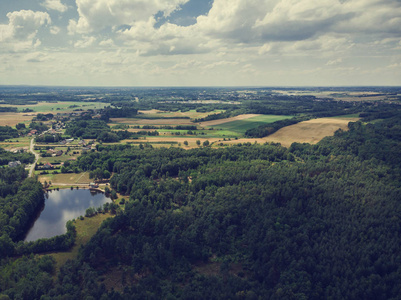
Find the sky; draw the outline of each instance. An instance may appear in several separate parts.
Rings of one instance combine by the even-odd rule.
[[[368,85],[401,86],[401,0],[0,0],[0,85],[110,86],[356,86]]]

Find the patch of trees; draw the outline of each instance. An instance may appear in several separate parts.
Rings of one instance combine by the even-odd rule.
[[[47,121],[53,119],[54,115],[52,113],[44,114],[38,113],[34,119],[32,120],[35,121]]]
[[[14,107],[0,107],[0,112],[14,112],[14,113],[18,112],[18,108]]]
[[[22,153],[13,153],[0,148],[0,165],[7,165],[9,162],[14,161],[19,161],[24,164],[33,163],[34,161],[35,156],[31,153],[26,152]]]
[[[49,127],[45,124],[42,122],[31,122],[29,126],[30,129],[33,130],[37,130],[38,133],[40,133],[49,129]]]
[[[69,135],[73,137],[85,139],[97,139],[101,136],[104,138],[108,139],[108,138],[112,139],[115,137],[107,134],[112,132],[106,122],[102,120],[92,119],[89,117],[81,117],[83,118],[76,119],[68,123],[67,122],[65,134]]]
[[[42,296],[47,294],[49,290],[54,284],[52,276],[54,276],[56,263],[53,257],[49,256],[37,257],[29,256],[25,256],[14,260],[3,260],[0,264],[0,299],[40,299]]]
[[[9,126],[0,126],[0,141],[3,141],[7,139],[15,138],[19,136],[18,131]]]
[[[36,142],[39,143],[56,143],[62,140],[63,140],[61,134],[43,134],[45,135],[37,136],[35,139]]]
[[[123,106],[122,108],[115,108],[107,107],[102,110],[101,115],[102,120],[108,122],[110,118],[132,118],[137,116],[138,112],[139,111],[135,108]]]

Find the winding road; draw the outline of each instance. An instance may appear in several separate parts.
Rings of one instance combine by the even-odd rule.
[[[30,144],[30,149],[29,147],[30,152],[34,154],[35,155],[35,159],[34,163],[30,166],[29,173],[29,177],[31,177],[33,176],[36,164],[40,156],[39,155],[39,154],[34,151],[34,138],[32,138]]]

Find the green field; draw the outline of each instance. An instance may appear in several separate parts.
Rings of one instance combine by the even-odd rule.
[[[107,103],[93,102],[50,102],[52,103],[46,102],[39,102],[34,105],[17,105],[1,104],[0,107],[17,107],[19,111],[27,108],[39,113],[48,112],[67,112],[65,111],[71,112],[75,109],[81,109],[85,110],[92,109],[100,109],[110,104]],[[75,106],[77,107],[70,107]]]
[[[271,123],[277,121],[291,118],[294,116],[282,115],[261,115],[259,116],[254,117],[247,119],[239,120],[211,126],[212,128],[221,129],[225,130],[239,133],[244,134],[248,129],[255,128],[259,126],[267,123]]]

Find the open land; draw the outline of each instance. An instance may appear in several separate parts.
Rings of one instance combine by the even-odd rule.
[[[62,113],[72,112],[76,109],[82,109],[86,110],[91,109],[100,109],[110,104],[99,102],[76,102],[64,101],[62,102],[38,102],[37,104],[17,105],[4,104],[0,104],[0,107],[15,107],[19,109],[28,109],[32,110],[36,113],[51,113],[64,112]],[[32,114],[31,112],[27,114]]]
[[[12,127],[19,123],[25,123],[25,124],[30,122],[34,116],[34,114],[32,113],[5,113],[1,112],[0,115],[0,126],[10,126]]]
[[[263,143],[270,142],[279,143],[285,147],[289,147],[293,142],[315,144],[325,137],[334,135],[334,132],[340,129],[345,131],[348,130],[348,123],[356,121],[360,118],[345,116],[343,118],[339,117],[331,118],[319,118],[306,121],[293,125],[282,128],[268,137],[263,138],[245,139],[241,139],[229,141],[224,141],[223,144],[233,144],[249,142],[254,143]]]

